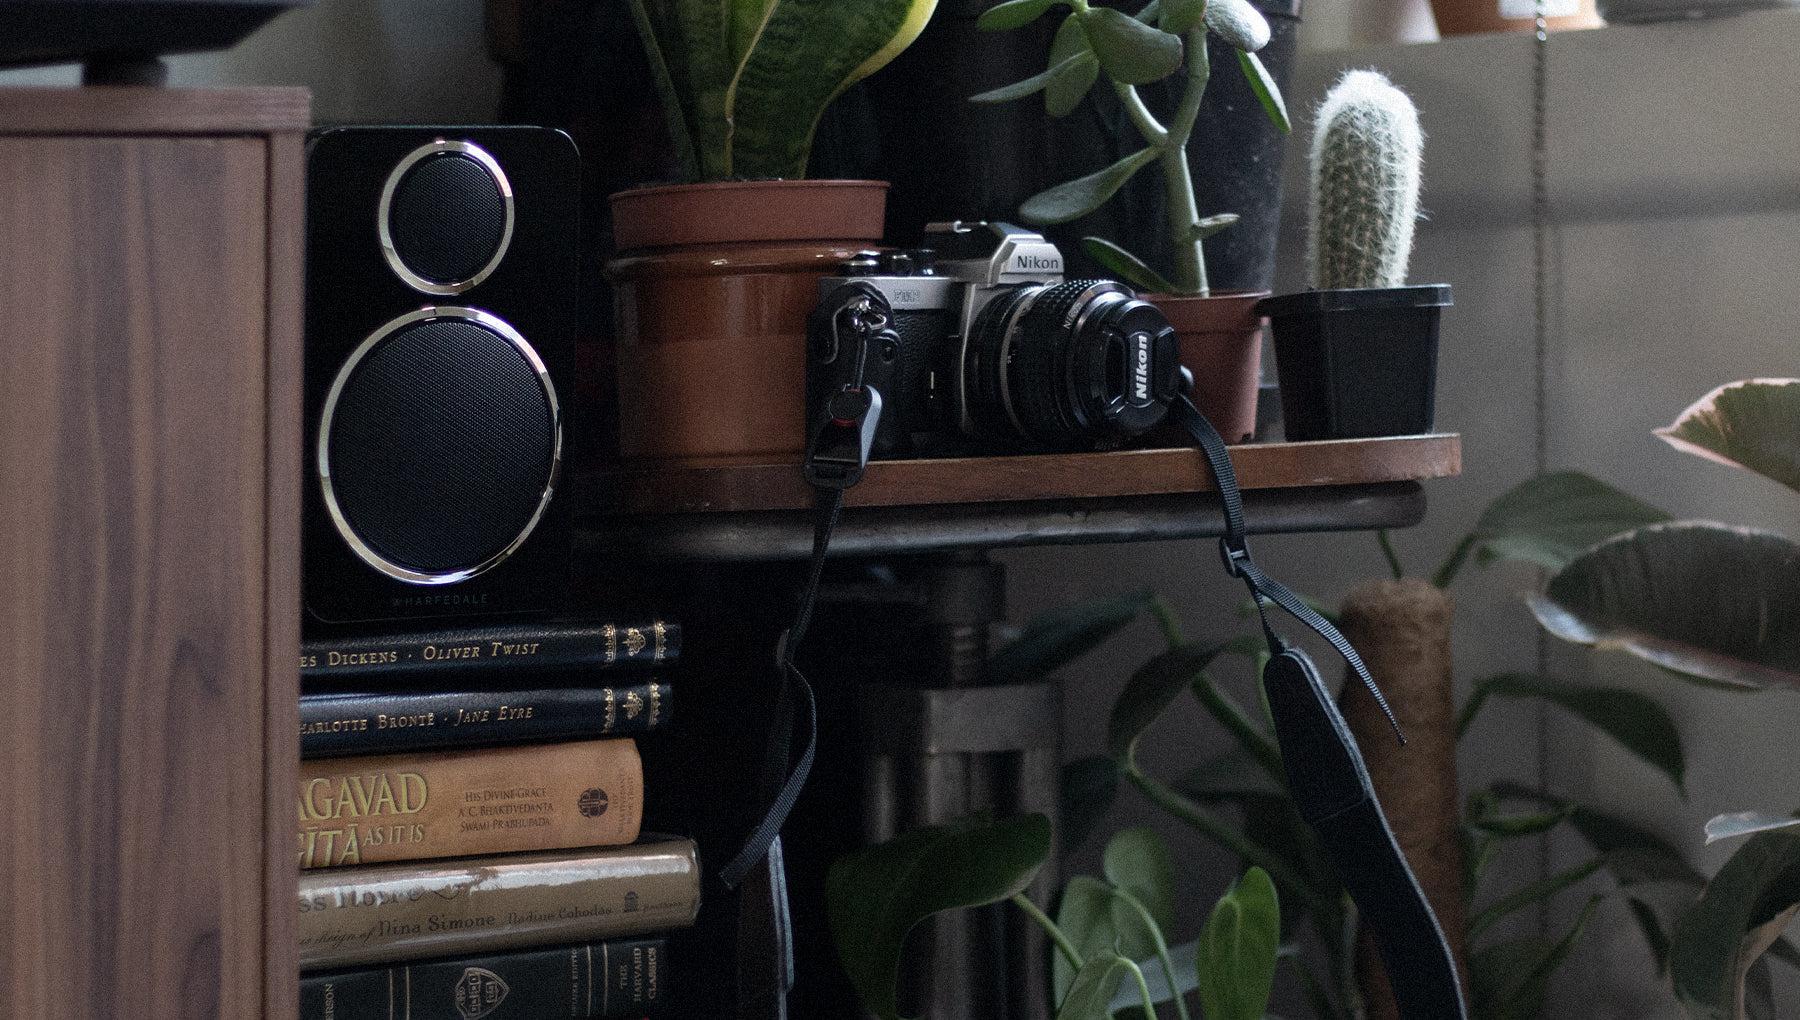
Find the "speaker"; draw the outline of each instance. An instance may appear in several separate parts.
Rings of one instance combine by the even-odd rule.
[[[569,514],[558,487],[568,424],[578,306],[579,159],[572,141],[559,130],[505,127],[345,127],[316,132],[307,146],[306,421],[303,595],[312,616],[332,622],[475,614],[517,614],[556,609],[566,591],[571,548]]]

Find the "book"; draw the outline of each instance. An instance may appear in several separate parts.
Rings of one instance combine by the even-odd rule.
[[[298,793],[299,834],[298,857],[301,869],[456,856],[626,844],[637,838],[643,808],[642,769],[636,746],[629,738],[447,752],[323,759],[301,763]]]
[[[671,664],[679,657],[681,632],[678,624],[660,620],[638,620],[625,623],[581,623],[503,624],[409,632],[310,637],[301,643],[300,666],[302,678],[316,680],[387,680],[452,673],[459,676],[517,675],[522,668],[529,668],[534,676],[549,672],[577,672],[592,669],[652,667]]]
[[[299,1020],[537,1020],[549,1016],[594,1019],[642,1017],[667,998],[662,988],[667,974],[667,941],[664,937],[602,941],[302,975]]]
[[[634,846],[570,852],[551,852],[302,872],[299,878],[299,956],[302,970],[336,968],[500,951],[576,941],[609,939],[663,932],[692,925],[699,907],[700,877],[697,851],[692,840],[652,837]]]
[[[302,758],[381,754],[449,748],[589,739],[644,733],[661,728],[669,722],[673,701],[670,684],[648,680],[619,686],[579,686],[502,691],[447,691],[408,689],[365,692],[324,692],[303,694],[300,700]]]

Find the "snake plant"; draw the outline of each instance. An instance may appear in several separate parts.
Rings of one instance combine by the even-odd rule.
[[[684,174],[690,180],[803,178],[816,127],[827,105],[849,86],[882,68],[917,38],[937,5],[935,0],[630,0],[631,12],[645,45]]]

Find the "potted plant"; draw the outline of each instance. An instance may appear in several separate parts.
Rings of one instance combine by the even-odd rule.
[[[1317,115],[1310,157],[1308,270],[1313,289],[1264,300],[1259,309],[1271,320],[1287,438],[1295,441],[1429,433],[1433,425],[1438,334],[1441,309],[1451,303],[1449,285],[1404,286],[1418,212],[1423,137],[1413,102],[1377,71],[1348,72],[1328,94]]]
[[[814,131],[827,105],[853,83],[880,69],[919,35],[937,0],[763,0],[725,4],[703,0],[630,0],[631,13],[641,35],[687,183],[639,188],[611,196],[618,256],[607,264],[616,292],[621,454],[628,459],[681,459],[798,456],[804,447],[804,325],[821,277],[882,237],[886,183],[873,181],[804,180]]]
[[[1194,375],[1197,406],[1228,440],[1239,441],[1254,433],[1262,322],[1254,308],[1266,292],[1213,295],[1209,287],[1203,239],[1238,222],[1237,214],[1198,209],[1187,150],[1212,70],[1207,43],[1208,32],[1227,42],[1267,117],[1284,133],[1290,126],[1280,91],[1256,54],[1271,38],[1268,23],[1247,0],[1155,0],[1133,16],[1082,0],[1007,0],[983,14],[981,26],[990,29],[1020,28],[1058,5],[1071,9],[1052,41],[1048,69],[1032,78],[972,97],[979,102],[1010,101],[1042,93],[1048,111],[1057,117],[1071,112],[1103,73],[1142,138],[1143,147],[1105,169],[1041,192],[1024,202],[1019,214],[1030,224],[1047,226],[1070,222],[1098,210],[1138,173],[1156,164],[1167,196],[1167,231],[1173,241],[1174,263],[1165,275],[1114,241],[1096,237],[1083,238],[1083,248],[1094,261],[1147,294],[1176,327],[1184,363]],[[1175,110],[1163,121],[1150,109],[1137,88],[1170,76],[1186,64],[1186,84]]]

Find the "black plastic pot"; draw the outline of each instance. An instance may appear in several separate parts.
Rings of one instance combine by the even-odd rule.
[[[1452,304],[1450,284],[1436,284],[1394,288],[1318,290],[1276,296],[1262,301],[1257,310],[1270,320],[1280,384],[1286,439],[1293,441],[1376,437],[1428,433],[1434,428],[1436,370],[1441,309]]]

